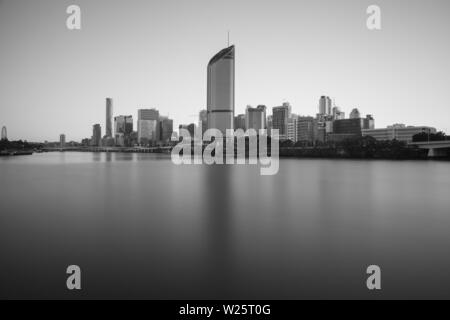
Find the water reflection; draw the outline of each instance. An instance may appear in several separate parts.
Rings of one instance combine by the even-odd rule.
[[[74,261],[84,266],[89,287],[85,297],[98,298],[222,298],[226,299],[327,298],[371,298],[364,285],[365,267],[377,262],[386,271],[384,281],[389,284],[380,295],[385,298],[450,297],[450,290],[442,283],[450,283],[450,259],[448,255],[450,236],[449,194],[450,186],[449,164],[445,162],[412,162],[324,160],[281,160],[279,173],[274,176],[261,176],[257,166],[175,166],[170,160],[170,155],[111,153],[50,153],[0,162],[2,185],[0,192],[0,247],[7,259],[0,266],[0,274],[9,274],[0,287],[0,297],[65,298],[68,293],[61,286],[61,270]],[[38,274],[43,277],[26,276]]]

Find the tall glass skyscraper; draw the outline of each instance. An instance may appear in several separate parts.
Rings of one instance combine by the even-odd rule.
[[[108,137],[112,137],[112,125],[113,107],[113,103],[111,98],[106,98],[106,123],[105,127],[106,127],[105,135]]]
[[[235,92],[235,46],[230,46],[217,53],[209,62],[207,69],[207,115],[208,129],[215,128],[219,130],[224,134],[226,133],[226,129],[234,129],[234,114]]]

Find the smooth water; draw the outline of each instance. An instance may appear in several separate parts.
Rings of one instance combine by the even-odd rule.
[[[429,161],[368,161],[301,159],[281,159],[279,174],[272,176],[261,176],[258,166],[221,166],[193,165],[175,166],[168,155],[142,154],[70,153],[48,153],[29,156],[0,158],[0,298],[87,298],[220,299],[377,298],[450,298],[450,163]],[[66,290],[66,267],[73,264],[82,268],[82,290],[77,292]],[[366,267],[372,264],[380,265],[382,272],[382,291],[369,291],[366,286]]]

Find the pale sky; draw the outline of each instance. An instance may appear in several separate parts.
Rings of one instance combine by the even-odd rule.
[[[100,123],[105,133],[105,96],[114,98],[114,115],[131,114],[136,120],[138,108],[153,107],[174,119],[174,124],[197,122],[199,109],[206,108],[206,69],[209,59],[227,44],[227,29],[231,32],[231,43],[236,46],[236,114],[243,113],[246,105],[264,104],[270,109],[286,101],[290,102],[295,113],[302,115],[316,115],[319,96],[329,94],[348,116],[352,108],[358,107],[363,115],[374,114],[377,128],[397,123],[433,126],[450,134],[450,36],[450,1],[446,0],[311,0],[307,1],[293,0],[130,0],[126,1],[86,0],[0,0],[0,126],[7,125],[9,139],[26,139],[30,141],[57,141],[61,132],[67,135],[67,141],[91,137],[93,123]],[[382,12],[382,31],[369,31],[366,27],[366,8],[372,4],[380,5]],[[70,32],[66,27],[66,8],[72,4],[80,5],[82,14],[82,30]]]

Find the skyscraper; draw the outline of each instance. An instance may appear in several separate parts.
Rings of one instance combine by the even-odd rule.
[[[132,115],[128,116],[121,115],[114,118],[115,126],[115,134],[125,134],[123,135],[131,134],[133,130],[133,120]]]
[[[274,129],[278,129],[279,131],[279,136],[280,140],[282,140],[287,139],[288,129],[288,123],[289,119],[291,116],[291,107],[289,103],[285,102],[282,106],[277,107],[273,107],[272,116],[272,128]]]
[[[101,139],[102,137],[101,132],[101,128],[100,124],[96,124],[94,125],[93,126],[93,133],[91,143],[92,146],[101,146]]]
[[[321,96],[319,100],[319,114],[322,115],[330,115],[331,113],[333,103],[331,99],[327,96]]]
[[[157,124],[158,124],[156,120],[138,120],[138,143],[145,146],[154,141],[155,141],[156,134],[157,128]]]
[[[4,126],[2,127],[1,136],[1,140],[5,140],[9,139],[7,137],[7,130],[6,126]]]
[[[361,116],[359,110],[356,108],[355,108],[351,111],[350,115],[350,119],[357,119],[361,118]]]
[[[112,127],[113,107],[113,103],[112,98],[106,98],[106,119],[105,130],[106,128],[105,135],[107,137],[112,137]]]
[[[61,134],[60,137],[60,147],[63,148],[65,147],[66,139],[66,138],[65,134]]]
[[[156,121],[155,133],[152,137],[152,141],[156,142],[160,140],[160,115],[158,110],[154,108],[150,108],[152,109],[139,109],[138,112],[138,134],[140,130],[140,124],[142,120],[147,120]]]
[[[260,105],[256,108],[252,108],[251,106],[247,106],[246,111],[245,120],[246,122],[245,127],[247,130],[250,129],[254,129],[259,133],[260,128],[261,129],[266,129],[267,125],[266,124],[266,106],[262,105]]]
[[[298,115],[293,114],[288,118],[287,131],[287,139],[290,140],[295,143],[296,142],[297,142],[298,129],[297,126],[298,119]]]
[[[209,61],[207,69],[207,102],[208,124],[208,129],[215,128],[219,130],[224,134],[226,133],[226,129],[234,129],[234,114],[235,92],[235,46],[230,46],[220,51]]]
[[[297,121],[297,141],[303,142],[307,144],[312,144],[314,141],[314,118],[312,117],[299,117]]]
[[[160,139],[163,144],[167,144],[170,143],[172,134],[173,132],[173,120],[168,118],[169,117],[160,117],[160,126],[159,124],[160,130]]]

